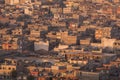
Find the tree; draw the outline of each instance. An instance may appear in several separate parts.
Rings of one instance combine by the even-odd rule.
[[[12,70],[11,73],[11,77],[12,79],[16,79],[17,77],[17,71],[16,70]]]
[[[27,80],[34,80],[34,76],[30,75],[27,77]]]

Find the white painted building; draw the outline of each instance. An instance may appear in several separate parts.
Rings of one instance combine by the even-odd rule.
[[[108,47],[109,48],[113,48],[114,42],[117,40],[115,39],[102,38],[101,41],[102,45],[104,48]]]
[[[33,11],[33,10],[29,8],[25,8],[24,11],[24,13],[28,15],[32,15]]]
[[[57,51],[68,48],[70,46],[66,45],[61,45],[61,43],[58,47],[54,48],[54,51]]]
[[[49,49],[49,42],[47,41],[48,42],[39,41],[38,42],[34,42],[34,48],[35,52],[37,50],[45,49],[44,50],[48,51]]]
[[[14,5],[24,3],[31,3],[31,0],[5,0],[5,4]]]

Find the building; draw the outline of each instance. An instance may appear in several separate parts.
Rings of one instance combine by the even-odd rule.
[[[33,12],[32,8],[27,7],[27,8],[24,9],[24,14],[28,15],[32,15],[33,13]]]
[[[69,45],[74,44],[78,43],[77,42],[77,36],[75,35],[69,35],[67,31],[59,31],[61,32],[51,33],[53,32],[48,33],[47,37],[52,38],[60,39],[62,43]]]
[[[18,48],[18,44],[12,43],[13,44],[8,43],[4,43],[3,45],[2,43],[2,49],[5,50],[17,50]]]
[[[12,31],[12,35],[22,35],[23,33],[23,32],[22,28],[17,28],[13,30]]]
[[[40,35],[41,31],[39,30],[30,30],[30,36],[35,37],[36,37],[40,38]]]
[[[37,41],[39,42],[34,42],[34,48],[35,52],[37,50],[45,49],[44,50],[48,51],[49,49],[49,42],[47,40],[46,42],[42,41]]]
[[[120,54],[120,40],[116,40],[114,43],[113,47],[114,49],[114,53],[119,54]]]
[[[5,4],[16,5],[14,4],[19,4],[19,0],[5,0]]]
[[[102,38],[101,41],[103,48],[108,48],[113,49],[114,45],[114,41],[115,43],[116,39],[114,39]]]
[[[100,77],[100,73],[98,72],[99,73],[95,72],[90,72],[86,71],[82,71],[79,73],[79,77],[83,80],[100,80],[99,77]]]
[[[92,0],[93,3],[104,3],[104,0]]]
[[[66,7],[68,8],[63,8],[63,13],[66,14],[72,13],[72,8],[70,7]]]
[[[68,48],[68,45],[64,45],[60,44],[58,46],[54,48],[54,51],[60,51],[60,50]]]
[[[90,45],[91,41],[91,38],[86,38],[88,39],[81,39],[80,41],[80,45]]]
[[[5,0],[5,4],[14,5],[26,3],[31,2],[31,0]]]
[[[95,30],[95,38],[98,39],[105,38],[106,37],[111,38],[111,32],[112,28],[110,27],[105,27],[103,28],[99,28]]]
[[[10,76],[12,71],[17,69],[17,64],[16,60],[12,59],[6,58],[3,64],[0,65],[0,75],[3,75],[7,77],[5,78],[10,78]]]

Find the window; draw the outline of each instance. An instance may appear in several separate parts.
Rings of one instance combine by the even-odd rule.
[[[8,69],[11,70],[10,66]]]
[[[4,70],[7,68],[3,67],[3,71]]]
[[[15,68],[12,68],[12,70],[15,70]]]
[[[11,48],[11,46],[8,47]]]

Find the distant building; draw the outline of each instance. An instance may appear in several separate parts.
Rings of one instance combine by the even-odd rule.
[[[45,49],[44,50],[48,51],[49,49],[49,42],[47,41],[48,42],[41,41],[37,41],[39,42],[34,42],[34,48],[35,52],[37,50]]]
[[[68,45],[65,45],[59,44],[57,48],[56,46],[54,49],[54,51],[57,51],[68,48]]]
[[[67,31],[62,31],[55,33],[49,32],[51,33],[48,33],[47,37],[52,38],[61,39],[61,43],[62,41],[63,43],[69,45],[78,43],[77,42],[77,36],[75,35],[69,35]]]
[[[31,15],[33,14],[33,12],[32,8],[25,8],[24,10],[24,14]]]
[[[104,0],[92,0],[93,3],[104,3]]]
[[[66,7],[68,8],[63,8],[63,13],[66,14],[72,13],[72,8],[70,7]]]
[[[106,27],[104,28],[100,28],[95,31],[95,37],[96,39],[100,39],[106,37],[112,38],[111,37],[111,32],[112,28],[110,27]]]
[[[115,43],[116,39],[114,39],[102,38],[101,41],[102,45],[104,48],[108,48],[113,49],[114,45],[114,41]]]
[[[88,39],[81,39],[80,41],[80,45],[90,45],[91,41],[91,38],[86,38]]]
[[[120,40],[116,40],[114,43],[113,48],[114,46],[114,53],[119,54],[120,54]]]
[[[9,76],[10,76],[12,71],[17,69],[16,61],[14,60],[8,59],[4,59],[6,60],[3,65],[2,63],[0,66],[0,75]]]
[[[24,3],[31,2],[31,0],[5,0],[5,4],[13,5],[20,4]]]
[[[42,31],[38,30],[31,30],[30,32],[30,36],[36,37],[40,38],[40,32]]]
[[[19,46],[18,45],[17,43],[3,43],[2,45],[2,49],[5,50],[17,50]]]
[[[23,32],[22,28],[17,28],[13,30],[12,31],[12,35],[22,35],[23,33]]]
[[[14,5],[19,3],[19,0],[5,0],[5,4],[7,4]]]
[[[100,77],[100,73],[98,72],[99,73],[95,72],[90,72],[86,71],[82,71],[79,73],[79,77],[84,80],[100,80],[99,77]]]

